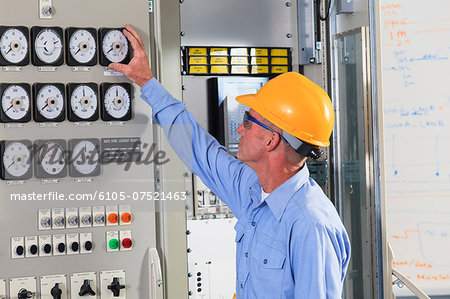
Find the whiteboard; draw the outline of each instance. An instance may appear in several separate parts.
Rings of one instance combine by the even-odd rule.
[[[389,1],[381,0],[380,14],[381,24],[382,93],[384,126],[387,224],[388,240],[393,248],[394,256],[393,266],[408,276],[429,295],[450,295],[450,60],[450,0],[432,0],[428,1],[408,0]],[[394,288],[396,295],[405,295],[405,291]]]

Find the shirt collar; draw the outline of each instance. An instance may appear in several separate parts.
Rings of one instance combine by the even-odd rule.
[[[270,194],[265,200],[266,201],[261,202],[261,192],[262,188],[260,183],[258,181],[250,187],[249,191],[251,200],[258,206],[266,202],[272,212],[278,221],[280,221],[290,200],[295,193],[302,187],[309,177],[309,171],[305,163],[303,168],[272,192]]]

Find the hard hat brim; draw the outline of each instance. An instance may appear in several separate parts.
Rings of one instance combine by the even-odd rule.
[[[244,95],[241,95],[236,97],[236,101],[249,107],[255,110],[258,110],[258,107],[256,98],[256,94],[248,94]]]

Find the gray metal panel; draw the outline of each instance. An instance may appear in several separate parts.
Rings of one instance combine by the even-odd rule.
[[[293,47],[293,38],[287,38],[288,33],[295,35],[291,26],[292,12],[293,6],[287,6],[285,1],[261,0],[231,0],[227,1],[213,0],[185,0],[181,5],[181,30],[186,34],[180,39],[183,46],[207,45],[216,46],[238,46]]]
[[[318,47],[317,40],[318,32],[316,16],[315,1],[305,0],[298,0],[297,6],[298,16],[298,25],[299,57],[299,65],[305,65],[319,63],[321,62],[320,47]]]
[[[158,245],[163,253],[162,259],[164,275],[165,298],[171,299],[175,298],[179,299],[188,298],[188,294],[186,238],[186,219],[185,206],[190,200],[185,201],[158,202],[159,210],[157,214],[158,238]],[[158,68],[154,68],[155,74],[159,74],[158,79],[174,97],[181,100],[180,40],[180,29],[179,0],[154,0],[154,12],[152,16],[155,20],[153,34],[156,39],[156,45],[155,54],[159,56],[158,63]],[[161,178],[160,190],[165,192],[190,191],[191,193],[188,197],[192,196],[192,185],[188,191],[186,187],[190,178],[183,175],[187,170],[180,159],[175,155],[161,129],[157,128],[155,135],[161,148],[171,157],[171,163],[162,166],[160,170]]]
[[[0,239],[3,244],[0,248],[0,278],[6,278],[52,274],[67,274],[80,272],[123,269],[126,273],[128,298],[147,298],[149,294],[147,248],[156,246],[154,207],[153,202],[113,201],[37,201],[9,201],[9,193],[47,193],[51,191],[62,193],[93,193],[104,191],[124,192],[129,195],[136,191],[153,191],[153,165],[132,166],[128,172],[124,172],[124,165],[110,165],[102,167],[101,175],[94,178],[93,183],[75,183],[73,178],[65,177],[57,184],[43,184],[34,177],[21,185],[7,186],[4,181],[0,181]],[[135,27],[143,36],[145,44],[148,44],[148,2],[136,0],[124,2],[119,0],[89,1],[53,1],[55,15],[52,20],[38,20],[38,1],[16,0],[2,2],[0,13],[1,25],[46,26],[58,26],[65,28],[70,26],[111,27],[121,27],[128,23]],[[40,128],[38,124],[32,122],[25,124],[24,128],[0,129],[0,139],[16,139],[23,138],[31,140],[57,138],[65,139],[91,137],[120,137],[133,136],[140,137],[142,141],[151,144],[153,140],[150,116],[151,109],[139,97],[139,86],[133,85],[134,93],[133,108],[136,112],[132,121],[118,127],[108,125],[100,120],[85,128],[78,128],[67,121],[61,123],[55,128]],[[118,204],[130,204],[134,219],[131,226],[83,228],[43,231],[38,231],[38,208],[98,206],[120,205]],[[81,233],[93,232],[94,254],[55,256],[11,260],[10,237],[19,236],[51,235],[61,233]],[[96,65],[88,72],[73,72],[69,66],[65,65],[58,67],[56,72],[40,72],[31,64],[22,68],[21,72],[0,72],[0,81],[5,82],[63,82],[130,82],[123,77],[104,77],[104,67]],[[106,231],[132,230],[133,250],[126,252],[106,253],[105,235]]]

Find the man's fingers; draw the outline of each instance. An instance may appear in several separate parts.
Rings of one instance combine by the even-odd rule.
[[[143,41],[139,34],[135,31],[135,29],[131,27],[131,26],[127,24],[125,27],[125,29],[131,33],[136,39],[142,48],[143,49],[145,49]]]
[[[126,69],[126,65],[118,63],[112,63],[108,65],[108,68],[113,70],[116,71],[123,73]]]
[[[130,42],[132,47],[135,52],[135,53],[139,53],[139,51],[144,51],[144,49],[139,43],[139,42],[133,34],[125,30],[123,32],[126,37]]]

